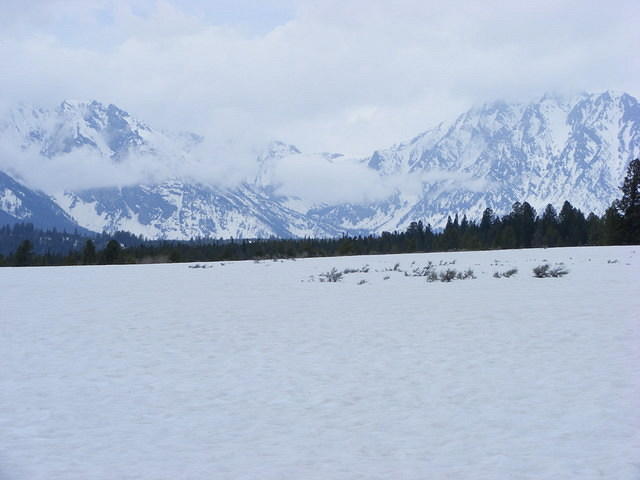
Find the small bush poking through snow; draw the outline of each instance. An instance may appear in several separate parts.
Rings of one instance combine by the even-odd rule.
[[[514,275],[518,272],[518,268],[513,268],[508,270],[501,273],[497,271],[493,274],[494,279],[495,278],[509,278]]]
[[[361,280],[356,284],[358,285],[362,285],[367,283],[367,281],[363,279]]]
[[[320,279],[320,282],[325,282],[334,283],[342,280],[343,274],[344,276],[343,272],[339,272],[335,267],[333,269],[328,272],[322,273],[319,275]]]
[[[433,263],[430,260],[427,265],[423,267],[418,267],[413,269],[412,276],[420,277],[423,276],[427,277],[432,273],[435,271]]]
[[[426,276],[426,281],[430,283],[438,281],[445,282],[450,282],[454,280],[458,280],[475,279],[476,277],[472,269],[468,269],[465,271],[458,272],[457,270],[449,268],[438,272],[430,264],[428,266],[418,272],[414,271],[414,276]]]
[[[462,272],[458,272],[456,275],[456,279],[461,280],[471,279],[475,279],[476,278],[472,269],[467,269],[466,271]]]
[[[517,268],[513,268],[506,271],[502,274],[503,276],[504,277],[509,278],[514,275],[518,272],[518,270]]]
[[[456,278],[457,273],[455,269],[446,269],[448,270],[441,271],[439,275],[439,278],[441,282],[450,282]]]
[[[543,264],[537,266],[533,268],[533,271],[534,277],[539,278],[544,278],[549,276],[548,272],[550,268],[550,264]]]
[[[368,273],[370,269],[369,265],[367,264],[359,268],[347,268],[343,270],[344,275],[345,274],[358,273]]]
[[[549,272],[551,277],[561,277],[569,273],[569,271],[562,265],[561,265],[550,270]]]
[[[569,273],[569,271],[562,265],[553,268],[548,264],[537,265],[533,270],[534,277],[539,278],[545,278],[552,277],[556,278],[561,277]]]
[[[608,260],[607,263],[609,264],[613,264],[618,263],[618,260],[616,259],[612,260]]]
[[[434,282],[438,281],[438,277],[439,278],[437,273],[435,270],[431,270],[426,276],[427,278],[427,282]]]

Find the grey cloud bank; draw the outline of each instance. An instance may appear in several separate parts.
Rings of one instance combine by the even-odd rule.
[[[635,50],[640,41],[636,20],[640,14],[637,2],[547,1],[524,4],[502,1],[479,2],[353,1],[240,3],[234,9],[229,2],[167,2],[66,1],[4,2],[0,51],[0,58],[6,67],[0,79],[3,105],[25,100],[51,105],[65,98],[96,99],[117,104],[165,128],[215,132],[220,143],[233,138],[279,138],[298,145],[306,151],[336,150],[359,155],[413,135],[459,112],[474,103],[494,98],[527,99],[549,90],[624,90],[634,94],[640,67]],[[254,12],[273,27],[242,22]]]
[[[303,152],[338,151],[353,156],[365,156],[451,118],[477,103],[497,98],[526,101],[546,91],[558,92],[615,89],[636,94],[640,63],[635,59],[640,37],[637,21],[640,11],[636,1],[546,1],[525,4],[503,1],[476,2],[368,1],[211,1],[35,1],[30,3],[3,1],[0,38],[0,60],[5,67],[0,78],[0,107],[11,107],[21,100],[51,108],[65,98],[94,99],[117,104],[158,129],[198,132],[207,139],[194,154],[198,161],[183,170],[208,182],[213,177],[237,181],[253,172],[255,152],[275,138],[297,145]],[[365,190],[375,196],[377,182],[353,165],[328,165],[309,155],[281,165],[281,177],[305,183],[334,177],[333,187],[360,177]],[[65,158],[63,167],[75,168],[79,182],[104,179],[112,183],[136,181],[154,167],[144,163],[130,171],[73,158]],[[158,165],[155,177],[166,176],[162,166]]]

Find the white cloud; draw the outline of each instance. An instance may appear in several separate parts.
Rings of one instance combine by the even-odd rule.
[[[635,61],[640,34],[637,24],[640,8],[635,0],[514,2],[505,0],[444,2],[407,0],[250,1],[197,1],[37,0],[30,2],[4,0],[0,22],[0,107],[24,100],[50,106],[65,98],[94,99],[115,103],[153,126],[175,130],[191,130],[207,135],[212,152],[221,145],[230,146],[213,167],[194,169],[194,175],[226,177],[245,167],[250,149],[274,137],[297,145],[304,151],[336,151],[359,156],[408,138],[478,102],[499,98],[527,98],[547,91],[619,89],[636,94],[640,63]],[[316,165],[311,158],[305,166],[293,166],[298,178],[312,181],[324,168],[367,190],[361,171]]]
[[[311,155],[299,154],[285,157],[275,162],[273,173],[273,181],[277,188],[278,193],[289,196],[298,197],[315,204],[324,202],[337,203],[346,202],[357,203],[374,201],[384,198],[392,192],[392,185],[363,164],[354,160],[342,158],[329,160],[322,155]]]

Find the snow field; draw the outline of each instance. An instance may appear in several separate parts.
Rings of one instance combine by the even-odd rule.
[[[390,479],[585,479],[600,478],[637,479],[640,475],[640,272],[640,247],[573,248],[354,257],[278,261],[213,263],[198,269],[183,264],[161,265],[0,269],[0,479],[7,479]],[[424,277],[406,277],[402,271],[426,265],[429,260],[438,268],[473,269],[478,279],[427,283]],[[530,272],[535,265],[561,262],[571,271],[563,278],[535,279]],[[369,273],[347,273],[339,283],[320,283],[317,276],[332,269],[358,268],[369,264]],[[497,279],[491,275],[515,267],[520,271],[514,277]]]

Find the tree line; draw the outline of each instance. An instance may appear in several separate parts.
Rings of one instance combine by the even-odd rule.
[[[591,213],[586,216],[566,200],[559,211],[550,203],[540,214],[527,202],[515,202],[508,214],[499,217],[488,207],[479,220],[470,220],[466,216],[449,218],[443,231],[434,231],[431,226],[420,221],[412,222],[405,231],[384,232],[380,235],[358,236],[344,236],[340,238],[322,238],[233,240],[198,239],[187,241],[149,241],[125,232],[119,232],[112,236],[104,234],[89,238],[80,235],[38,230],[26,224],[0,228],[0,245],[10,238],[15,242],[20,242],[12,253],[7,255],[0,253],[0,266],[76,265],[186,262],[292,258],[443,251],[596,245],[640,244],[640,159],[630,162],[621,190],[622,194],[601,216]],[[64,248],[57,250],[49,249],[43,252],[41,243],[48,238],[57,238]]]

